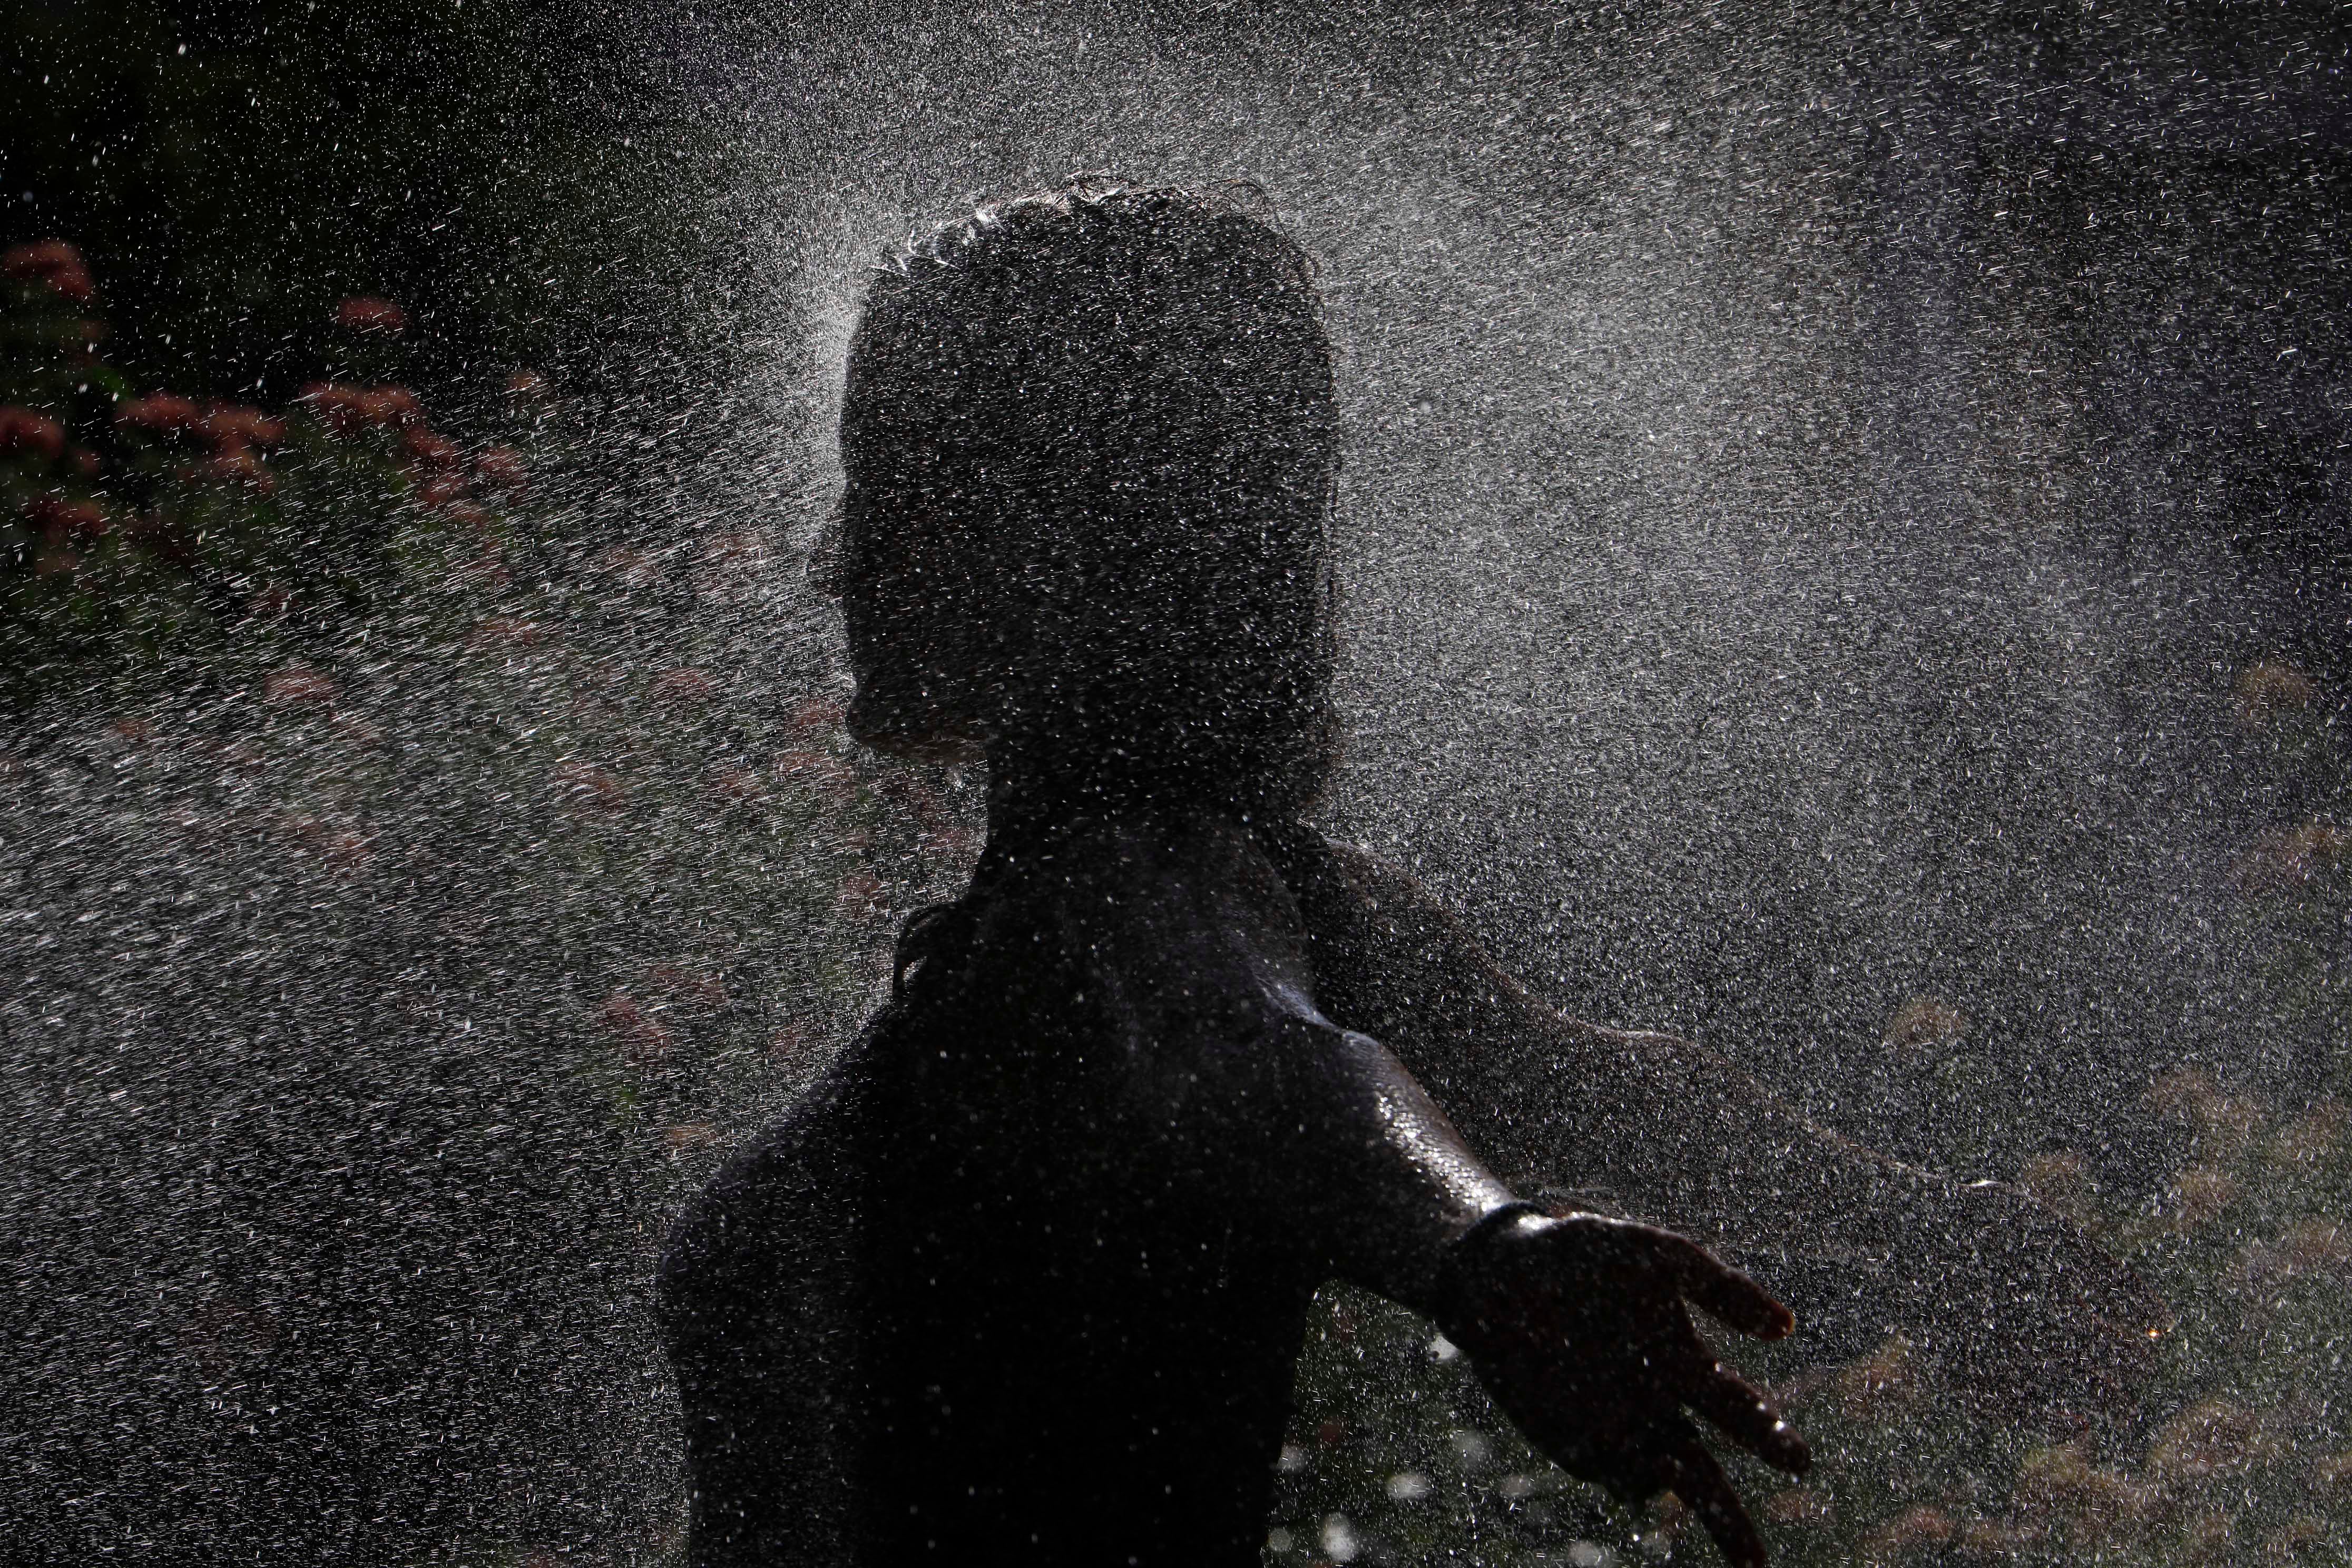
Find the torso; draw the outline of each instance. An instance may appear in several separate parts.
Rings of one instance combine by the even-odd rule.
[[[940,947],[802,1102],[726,1169],[677,1228],[664,1275],[665,1314],[686,1400],[698,1503],[696,1561],[894,1563],[932,1561],[1205,1567],[1258,1563],[1294,1362],[1315,1272],[1220,1168],[1190,1169],[1116,1100],[1130,1040],[1160,1016],[1087,940],[1107,887],[1101,852],[1066,844],[1061,853],[1092,857],[1082,879],[983,873]],[[1215,900],[1164,899],[1169,858],[1186,854],[1182,834],[1160,833],[1142,851],[1160,859],[1134,896],[1157,901],[1141,928],[1168,934],[1169,963],[1183,963],[1186,921]]]

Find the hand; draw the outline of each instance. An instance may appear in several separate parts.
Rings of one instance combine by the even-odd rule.
[[[1497,1211],[1455,1244],[1440,1283],[1439,1327],[1469,1354],[1483,1385],[1533,1443],[1570,1475],[1600,1484],[1630,1507],[1670,1489],[1693,1509],[1729,1560],[1742,1568],[1761,1568],[1768,1559],[1762,1542],[1732,1485],[1684,1411],[1704,1415],[1737,1444],[1780,1468],[1801,1475],[1811,1464],[1808,1447],[1756,1389],[1719,1363],[1690,1322],[1686,1300],[1750,1337],[1778,1339],[1792,1331],[1793,1315],[1759,1286],[1680,1235],[1585,1213],[1552,1217],[1527,1205]]]

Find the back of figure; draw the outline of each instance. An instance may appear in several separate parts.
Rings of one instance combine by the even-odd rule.
[[[1002,1557],[1112,1563],[1256,1561],[1305,1304],[1325,1268],[1253,1232],[1264,1206],[1206,1199],[1208,1172],[1151,1150],[1181,1120],[1164,1100],[1139,1119],[1124,1063],[1152,1043],[1129,1005],[1170,942],[1224,962],[1151,912],[1195,904],[1200,871],[1149,853],[1160,895],[1120,882],[1121,853],[1095,839],[1089,909],[1044,863],[1084,836],[1077,825],[1137,806],[1171,809],[1223,846],[1209,857],[1265,894],[1241,923],[1297,925],[1287,892],[1234,821],[1295,806],[1318,785],[1329,742],[1330,584],[1324,532],[1338,452],[1329,354],[1306,253],[1260,219],[1252,195],[1072,189],[985,208],[889,261],[872,279],[845,369],[842,432],[845,489],[831,555],[858,681],[848,726],[867,745],[912,757],[987,760],[992,845],[970,896],[909,943],[898,995],[785,1119],[725,1170],[679,1226],[665,1269],[664,1314],[686,1401],[700,1562]],[[1177,1018],[1193,1047],[1242,1044],[1265,1017]],[[1117,983],[1097,960],[1107,926],[1150,931]]]
[[[1168,1016],[1165,995],[1140,995],[1120,952],[1152,946],[1180,971],[1206,944],[1231,949],[1286,912],[1277,877],[1237,828],[1150,822],[1057,835],[1049,846],[995,846],[973,895],[926,922],[900,993],[801,1102],[717,1179],[675,1234],[663,1280],[664,1316],[686,1396],[698,1563],[985,1561],[1017,1544],[1024,1563],[1211,1564],[1257,1561],[1304,1313],[1319,1269],[1254,1205],[1234,1202],[1230,1172],[1165,1160],[1116,1101],[1132,1061],[1206,1029],[1239,1051],[1266,1022],[1244,1001],[1210,1019]],[[1211,954],[1189,971],[1214,981],[1232,969]]]

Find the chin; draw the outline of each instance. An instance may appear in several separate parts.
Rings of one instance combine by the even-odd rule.
[[[985,758],[984,747],[978,741],[933,727],[908,722],[903,716],[877,709],[881,705],[867,702],[862,691],[851,703],[845,718],[845,729],[855,741],[878,752],[915,762],[961,765],[978,763]]]

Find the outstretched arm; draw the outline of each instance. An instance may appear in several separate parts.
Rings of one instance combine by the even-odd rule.
[[[1423,1310],[1462,1347],[1501,1406],[1556,1462],[1633,1502],[1670,1488],[1692,1505],[1735,1563],[1761,1564],[1762,1542],[1686,1410],[1770,1463],[1801,1472],[1806,1448],[1756,1390],[1718,1362],[1692,1325],[1691,1304],[1744,1333],[1778,1339],[1793,1326],[1788,1311],[1758,1286],[1685,1238],[1645,1226],[1517,1202],[1391,1052],[1368,1035],[1339,1026],[1318,1009],[1296,907],[1283,880],[1246,833],[1213,820],[1143,817],[1089,824],[1039,858],[1064,952],[1084,954],[1082,990],[1100,1012],[1113,1047],[1090,1068],[1087,1098],[1110,1110],[1101,1129],[1160,1190],[1192,1193],[1225,1211],[1265,1215],[1320,1268]]]
[[[1299,903],[1319,1001],[1335,1021],[1380,1035],[1491,1157],[1500,1176],[1523,1191],[1566,1190],[1580,1203],[1673,1226],[1777,1283],[1823,1349],[1852,1354],[1895,1332],[1912,1340],[1979,1393],[2007,1404],[2119,1405],[2149,1363],[2151,1332],[2169,1321],[2166,1310],[2074,1227],[2007,1185],[1958,1184],[1860,1146],[1811,1121],[1716,1053],[1667,1035],[1603,1028],[1562,1016],[1496,965],[1464,926],[1408,874],[1297,826],[1265,837]]]

